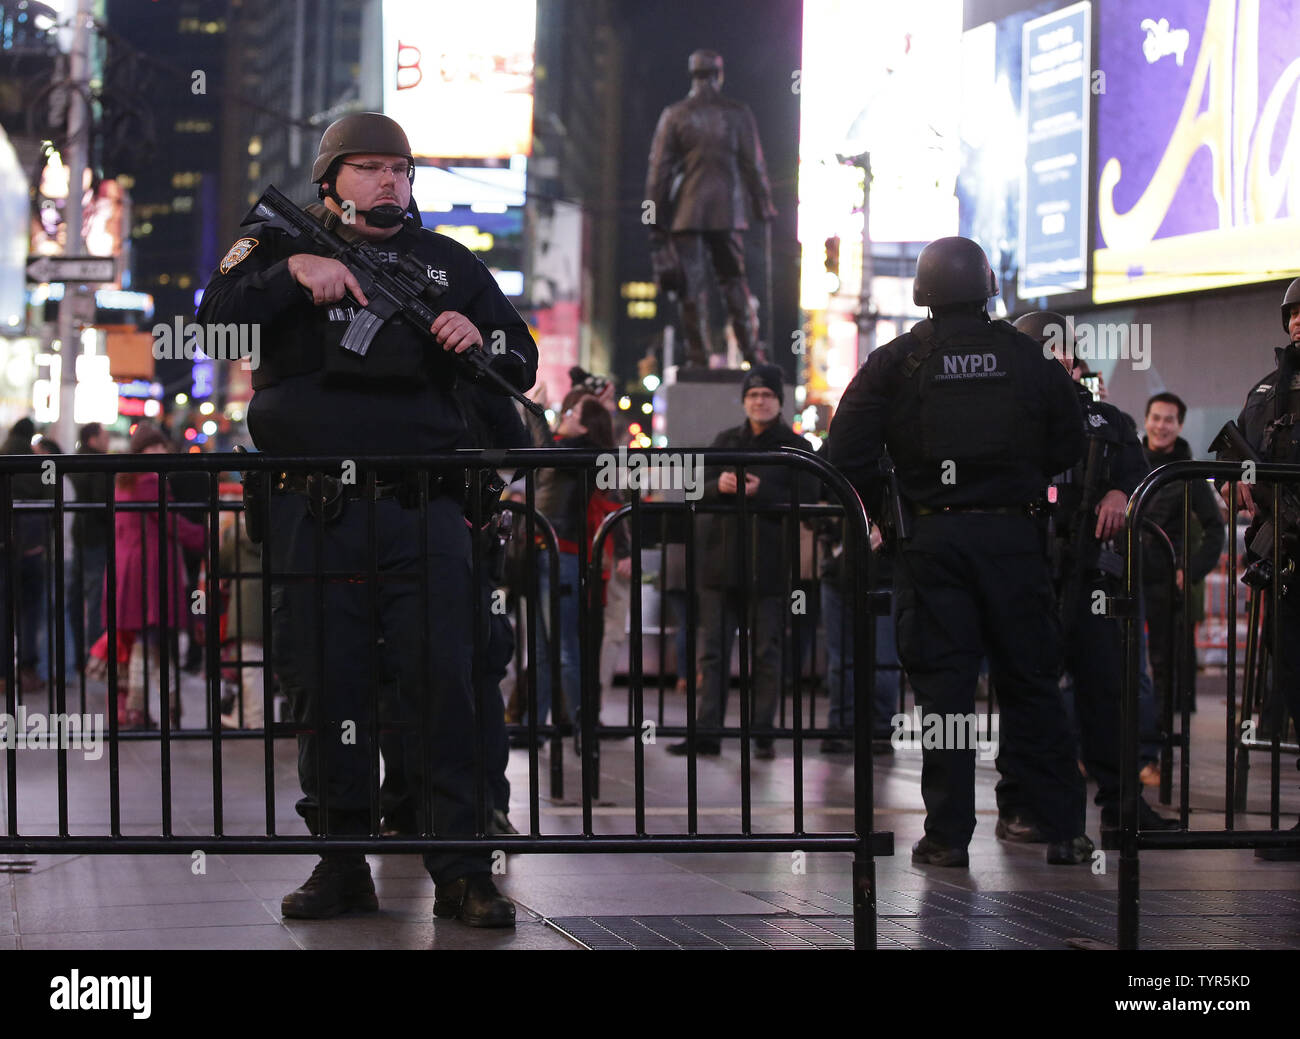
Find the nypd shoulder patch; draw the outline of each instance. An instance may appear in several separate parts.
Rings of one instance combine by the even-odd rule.
[[[221,273],[225,274],[249,255],[253,248],[260,244],[256,238],[244,237],[235,242],[220,263],[219,268]]]

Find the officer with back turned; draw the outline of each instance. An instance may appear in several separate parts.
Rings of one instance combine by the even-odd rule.
[[[1075,465],[1055,478],[1054,538],[1049,548],[1057,561],[1057,593],[1063,630],[1065,670],[1072,676],[1081,761],[1098,787],[1096,796],[1104,829],[1119,826],[1120,792],[1121,687],[1124,667],[1120,621],[1097,607],[1119,595],[1125,566],[1118,545],[1128,499],[1149,471],[1133,419],[1112,405],[1096,400],[1081,383],[1072,383],[1083,415],[1080,429],[1086,440],[1085,454]],[[1024,744],[1010,736],[1002,741],[997,763],[1001,776],[997,789],[999,809],[998,837],[1012,841],[1035,842],[1043,839],[1035,811],[1027,805],[1028,772],[1023,763]],[[1060,313],[1043,311],[1022,316],[1014,326],[1040,344],[1044,357],[1060,361],[1063,371],[1080,372],[1082,362],[1072,354],[1072,327]],[[1139,824],[1144,829],[1177,828],[1139,799]]]
[[[926,807],[925,837],[913,846],[913,863],[965,868],[975,823],[974,748],[962,735],[961,719],[974,719],[975,688],[984,655],[1000,675],[1001,732],[1020,738],[1031,779],[1025,792],[1048,838],[1047,862],[1070,865],[1088,861],[1094,846],[1084,833],[1084,788],[1075,764],[1073,741],[1058,691],[1059,637],[1046,563],[1032,510],[1050,476],[1078,461],[1083,444],[1081,415],[1070,379],[1032,340],[986,315],[987,300],[996,293],[996,280],[981,247],[968,239],[953,237],[931,242],[918,257],[913,300],[932,316],[868,357],[842,399],[830,431],[830,458],[856,486],[873,516],[882,516],[886,486],[878,463],[887,448],[896,468],[899,495],[914,517],[895,548],[895,632],[899,655],[925,716],[938,715],[944,731],[960,738],[923,750],[922,792]]]
[[[299,724],[300,811],[312,833],[353,837],[371,833],[372,702],[380,673],[392,676],[402,702],[402,717],[420,720],[404,757],[412,790],[430,789],[432,830],[442,838],[475,833],[473,650],[481,592],[472,582],[470,540],[463,511],[464,477],[445,472],[430,476],[427,501],[409,468],[375,473],[374,487],[361,471],[351,483],[330,477],[315,484],[302,473],[272,474],[267,536],[272,572],[273,661]],[[343,458],[365,455],[419,455],[467,446],[454,354],[493,344],[491,363],[512,385],[525,390],[534,380],[538,353],[527,328],[481,262],[457,242],[421,228],[411,194],[415,170],[408,139],[399,124],[378,113],[355,113],[326,128],[312,172],[323,204],[309,210],[342,237],[361,239],[393,267],[412,257],[441,289],[438,317],[426,331],[394,318],[383,325],[363,357],[340,346],[366,295],[344,264],[264,224],[244,228],[205,290],[198,321],[260,323],[262,347],[247,424],[259,451],[280,455]],[[494,888],[488,853],[429,853],[423,860],[436,885],[434,915],[486,927],[514,926],[514,905]],[[309,880],[281,902],[284,916],[314,918],[378,909],[374,886],[363,855],[324,855]],[[384,662],[375,661],[376,634],[383,642]],[[380,574],[377,588],[367,577],[374,565]]]

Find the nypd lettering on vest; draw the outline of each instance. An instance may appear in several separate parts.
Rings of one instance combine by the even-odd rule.
[[[998,368],[996,354],[989,352],[979,353],[952,353],[943,356],[943,371],[933,377],[935,381],[965,380],[983,378],[1004,378],[1007,373]]]

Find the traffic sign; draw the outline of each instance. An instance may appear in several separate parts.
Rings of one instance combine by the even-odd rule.
[[[42,256],[28,261],[26,270],[28,282],[99,283],[115,281],[116,276],[116,260],[112,257],[80,256]]]

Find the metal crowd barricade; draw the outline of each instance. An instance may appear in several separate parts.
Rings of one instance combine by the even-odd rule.
[[[1186,688],[1188,659],[1185,649],[1189,632],[1186,622],[1185,603],[1175,610],[1174,623],[1167,625],[1168,639],[1163,647],[1168,677],[1167,688],[1163,692],[1152,676],[1155,698],[1161,710],[1158,720],[1161,748],[1159,766],[1160,775],[1159,802],[1168,806],[1172,798],[1173,768],[1173,752],[1178,749],[1180,756],[1180,787],[1185,795],[1189,787],[1190,761],[1190,736],[1185,719],[1181,728],[1174,727],[1175,703],[1182,703],[1191,687]],[[1141,524],[1142,530],[1154,539],[1156,551],[1168,560],[1170,604],[1174,604],[1181,594],[1177,587],[1178,555],[1167,533],[1153,521],[1146,519]],[[1149,623],[1152,607],[1148,602],[1144,615]],[[1182,809],[1186,819],[1186,799],[1184,795]],[[1148,644],[1148,662],[1153,657]]]
[[[827,507],[800,501],[796,483],[789,502],[776,506],[688,502],[674,507],[647,503],[635,488],[624,513],[605,524],[593,547],[579,540],[579,627],[582,650],[581,774],[582,818],[580,834],[542,833],[537,735],[551,734],[553,792],[563,794],[558,730],[537,716],[536,624],[526,625],[528,673],[529,738],[529,832],[489,835],[487,793],[488,709],[500,710],[477,682],[474,745],[475,834],[446,837],[432,835],[431,768],[424,768],[423,810],[414,833],[383,836],[380,815],[380,735],[403,724],[382,717],[377,604],[381,582],[419,580],[428,574],[430,475],[470,474],[464,512],[473,532],[483,525],[482,485],[491,470],[527,470],[516,535],[525,537],[528,593],[535,604],[538,580],[534,545],[540,536],[550,572],[552,639],[558,643],[558,539],[535,502],[538,469],[578,470],[583,501],[591,495],[595,469],[609,454],[555,448],[341,459],[239,455],[0,456],[0,513],[7,573],[16,573],[15,516],[37,512],[61,529],[65,514],[104,509],[112,532],[105,581],[111,592],[119,581],[116,516],[134,513],[156,519],[157,572],[147,575],[147,594],[157,595],[159,627],[173,627],[171,571],[178,512],[204,510],[206,571],[205,647],[204,718],[184,727],[171,710],[174,650],[166,629],[157,642],[159,729],[120,728],[115,707],[120,679],[116,642],[121,623],[114,594],[107,595],[107,783],[88,771],[97,812],[107,791],[107,823],[89,833],[73,833],[69,821],[69,754],[64,745],[57,752],[57,824],[50,833],[26,833],[20,823],[20,777],[30,761],[12,750],[5,754],[2,853],[391,853],[504,851],[511,853],[851,852],[855,946],[875,947],[875,856],[893,854],[892,833],[873,831],[870,692],[875,656],[868,610],[852,610],[856,697],[852,827],[809,831],[804,820],[803,739],[830,733],[805,726],[801,695],[796,692],[792,724],[763,734],[794,739],[794,797],[791,829],[755,829],[751,804],[749,632],[742,613],[740,725],[716,733],[741,739],[741,825],[738,832],[701,830],[695,753],[687,756],[687,832],[651,827],[647,811],[645,742],[634,740],[634,830],[598,833],[592,805],[599,793],[599,722],[592,634],[599,611],[599,570],[605,536],[619,519],[629,521],[634,545],[644,543],[646,517],[673,507],[689,517],[686,547],[688,587],[698,565],[694,518],[712,511],[738,515],[743,558],[748,558],[749,519],[767,512],[782,517],[787,596],[799,562],[799,523]],[[369,608],[367,691],[357,722],[368,736],[369,832],[326,836],[277,833],[276,743],[296,736],[338,731],[319,694],[308,717],[280,722],[274,716],[277,627],[272,622],[274,593],[294,580],[316,582],[316,662],[323,667],[330,628],[323,603],[327,583],[363,583]],[[219,556],[224,515],[241,513],[243,504],[220,499],[220,473],[332,475],[349,472],[364,490],[366,566],[336,571],[324,569],[325,510],[313,514],[315,568],[308,574],[276,570],[265,540],[259,570],[249,573],[239,565],[240,524],[234,521],[235,569],[222,569]],[[217,588],[221,581],[258,580],[262,602],[261,729],[224,730],[220,720],[222,666],[258,667],[237,647],[232,658],[222,650]],[[742,488],[748,466],[783,467],[815,477],[843,513],[848,595],[865,604],[870,556],[865,511],[841,473],[812,453],[709,450],[689,453],[705,464],[735,466]],[[376,544],[377,473],[415,473],[421,533],[418,573],[380,569]],[[261,742],[263,834],[225,824],[227,757],[251,741]],[[63,474],[159,473],[157,500],[133,502],[110,498],[106,506],[63,501]],[[139,792],[123,789],[125,742],[157,746],[159,824],[124,823],[123,801],[137,808]],[[211,825],[174,826],[176,756],[202,761],[210,754]],[[646,724],[639,595],[632,596],[630,734],[641,736]],[[472,535],[472,604],[437,604],[439,609],[470,609],[474,617],[476,668],[487,622],[482,539]],[[14,679],[15,581],[4,581],[5,710],[12,718],[18,706]],[[52,461],[57,487],[52,500],[16,505],[13,480],[38,473]],[[61,716],[67,709],[64,624],[50,629],[58,667],[51,677],[53,705]],[[208,490],[203,501],[172,500],[168,476],[203,472]],[[659,734],[712,734],[697,725],[694,667],[686,668],[688,719],[684,727],[661,726]],[[330,788],[319,748],[313,763],[325,833],[331,832]],[[63,617],[63,549],[56,538],[54,561],[56,611]],[[560,703],[559,645],[550,654],[554,703]],[[428,739],[430,696],[421,697],[420,739]],[[422,623],[421,657],[428,665],[430,640],[439,634]],[[632,588],[641,588],[641,553],[632,552]],[[428,583],[421,583],[422,618],[432,617]],[[262,501],[262,526],[271,538],[269,498]],[[689,595],[687,620],[692,645],[697,617]],[[752,592],[749,570],[742,575],[742,605]],[[642,451],[628,454],[651,459],[667,451]]]
[[[806,710],[807,723],[801,729],[804,739],[853,738],[850,727],[816,726],[816,692],[804,684],[817,673],[817,620],[826,621],[810,613],[806,633],[808,644],[805,649],[793,623],[784,629],[781,650],[782,671],[778,704],[778,724],[773,731],[785,737],[794,737],[795,729],[786,723],[786,706],[794,701],[802,719]],[[689,510],[683,502],[647,502],[640,504],[643,531],[647,519],[659,518],[658,534],[651,539],[661,555],[656,578],[664,575],[669,544],[690,545],[695,553],[694,535],[671,533],[670,519],[733,512],[729,506],[699,505]],[[665,721],[666,602],[661,590],[654,632],[658,638],[655,673],[657,698],[656,734],[687,735],[684,727],[669,727]],[[890,613],[892,593],[888,588],[876,588],[857,600],[873,620]],[[600,545],[606,544],[616,527],[630,523],[634,505],[624,505],[604,518],[595,540]],[[804,525],[819,518],[842,519],[844,509],[836,504],[814,503],[797,506]],[[686,633],[687,663],[696,659],[696,608],[694,595],[686,594],[687,618],[682,621]],[[633,699],[629,698],[626,726],[599,725],[599,733],[614,737],[634,736]],[[901,711],[903,692],[902,669],[896,658],[882,665],[878,651],[874,668],[895,674],[899,691],[893,706]],[[857,608],[849,596],[839,596],[840,631],[852,631],[852,618]],[[751,516],[794,517],[794,506],[750,507]],[[851,695],[843,675],[853,667],[845,652],[846,663],[840,669],[839,689],[825,688],[829,698]],[[646,631],[640,598],[633,596],[630,631]],[[683,670],[678,660],[678,674],[688,695],[697,684],[697,669],[693,664]],[[629,652],[630,674],[645,676],[641,662],[630,657],[645,646],[637,640]],[[792,580],[786,592],[809,594],[800,580],[796,589]],[[594,582],[599,551],[594,551],[589,581]],[[752,654],[743,661],[747,669],[752,668]],[[804,656],[808,655],[809,673],[803,671]],[[724,734],[736,736],[740,730],[731,729]],[[792,530],[799,525],[792,521],[785,525]],[[815,569],[817,557],[815,548],[811,557]],[[783,570],[789,557],[782,557]]]
[[[1124,600],[1117,604],[1116,613],[1123,618],[1126,661],[1122,706],[1121,775],[1122,797],[1118,846],[1120,852],[1118,938],[1120,948],[1137,949],[1139,937],[1140,850],[1277,848],[1300,846],[1298,834],[1280,829],[1281,726],[1276,727],[1271,742],[1254,741],[1245,751],[1267,749],[1271,759],[1270,830],[1240,830],[1236,826],[1239,803],[1236,790],[1238,776],[1235,758],[1243,746],[1237,699],[1237,639],[1235,629],[1228,634],[1226,678],[1224,828],[1189,830],[1188,744],[1183,749],[1180,815],[1181,827],[1178,831],[1140,831],[1137,818],[1139,721],[1138,702],[1139,639],[1136,603],[1142,587],[1142,555],[1137,531],[1142,528],[1149,503],[1160,489],[1171,483],[1183,482],[1182,517],[1185,531],[1191,519],[1190,481],[1211,478],[1217,487],[1229,483],[1228,511],[1231,530],[1241,506],[1239,486],[1247,472],[1241,464],[1181,461],[1159,467],[1145,478],[1130,498],[1126,518],[1126,567]],[[1248,481],[1257,500],[1271,501],[1272,515],[1278,516],[1280,486],[1300,484],[1300,465],[1260,464],[1252,467]],[[1282,634],[1278,608],[1281,584],[1276,578],[1267,590],[1253,589],[1254,600],[1261,604],[1270,600],[1271,644],[1277,646]],[[1227,616],[1237,616],[1239,546],[1235,536],[1229,539],[1228,554]],[[1190,704],[1185,697],[1181,705],[1181,733],[1190,733]],[[1272,558],[1282,560],[1280,523],[1273,527]],[[1185,581],[1182,591],[1184,617],[1190,613],[1191,582]],[[1184,538],[1179,568],[1188,573],[1189,539]],[[1263,637],[1256,637],[1255,646],[1263,646]]]

